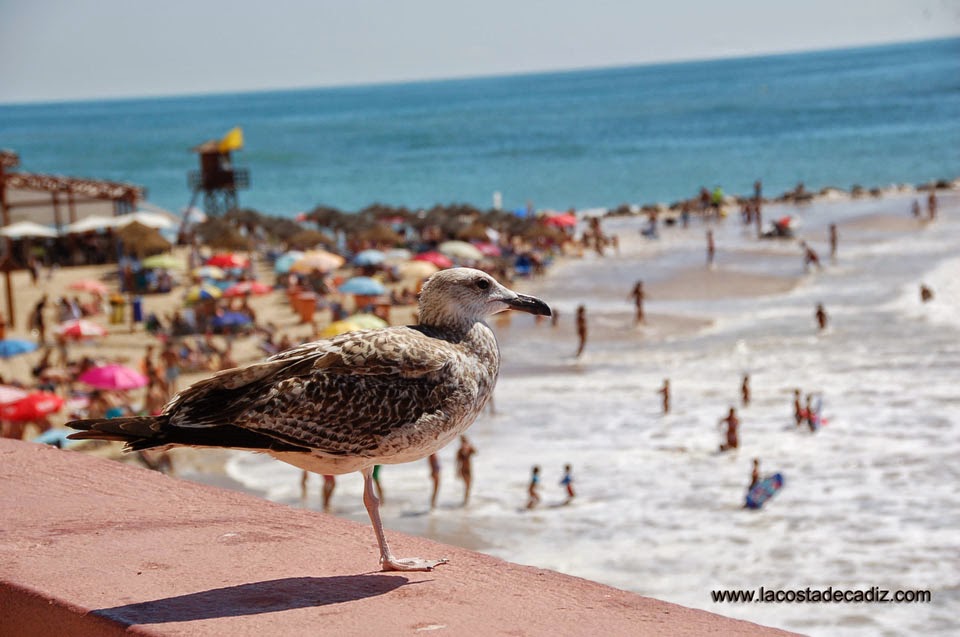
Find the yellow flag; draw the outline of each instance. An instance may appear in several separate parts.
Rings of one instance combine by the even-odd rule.
[[[243,133],[241,127],[235,127],[228,132],[220,141],[217,149],[222,152],[227,152],[241,149],[243,146]]]

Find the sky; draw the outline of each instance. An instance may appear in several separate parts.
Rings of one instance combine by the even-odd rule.
[[[865,3],[830,0],[669,0],[649,3],[641,0],[485,0],[466,3],[455,0],[272,0],[268,2],[241,0],[0,0],[0,103],[191,94],[393,82],[599,67],[823,49],[960,36],[960,0],[871,0]]]

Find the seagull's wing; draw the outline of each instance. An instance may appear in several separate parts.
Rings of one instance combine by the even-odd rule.
[[[461,361],[463,353],[453,345],[412,328],[390,328],[344,334],[332,340],[309,343],[247,368],[224,371],[185,390],[165,409],[169,425],[182,430],[226,426],[248,430],[297,445],[336,455],[372,452],[387,434],[439,411],[450,397],[461,391],[445,370]]]

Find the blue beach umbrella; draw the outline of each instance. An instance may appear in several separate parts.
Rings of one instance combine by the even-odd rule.
[[[379,250],[370,249],[359,252],[353,259],[353,264],[359,266],[368,266],[379,265],[384,261],[386,257],[385,253]]]
[[[290,251],[278,257],[274,264],[274,271],[279,274],[284,274],[288,273],[292,265],[302,257],[305,253],[298,251]]]
[[[7,358],[31,352],[36,350],[38,346],[35,342],[22,339],[4,339],[0,341],[0,357]]]
[[[340,292],[350,294],[369,296],[378,296],[384,294],[386,291],[385,287],[378,281],[369,277],[361,277],[352,277],[339,287]]]
[[[237,312],[225,312],[224,314],[214,317],[211,322],[214,327],[233,327],[245,325],[251,322],[250,316]]]

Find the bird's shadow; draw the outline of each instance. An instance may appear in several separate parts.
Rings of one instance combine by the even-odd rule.
[[[355,601],[388,593],[410,581],[406,577],[395,575],[368,574],[345,576],[285,578],[242,584],[143,602],[95,610],[91,613],[128,626],[139,624],[153,624],[252,615]]]

